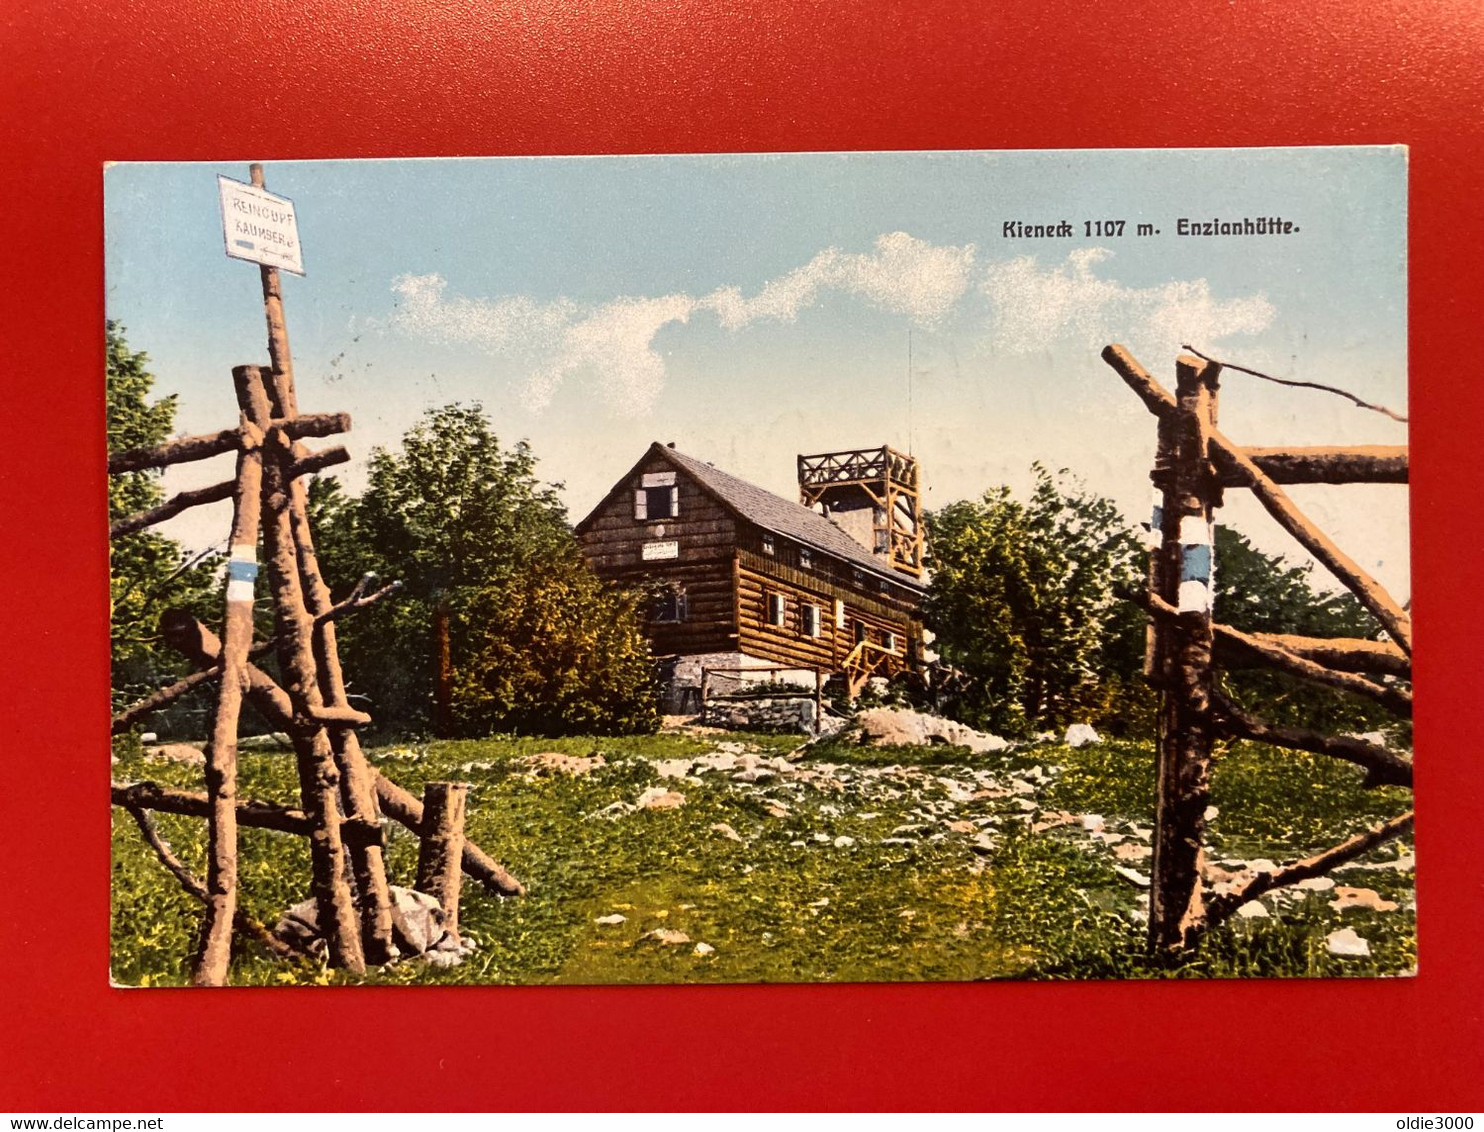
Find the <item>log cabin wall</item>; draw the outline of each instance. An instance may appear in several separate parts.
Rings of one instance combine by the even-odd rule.
[[[740,650],[760,659],[837,672],[861,635],[872,643],[884,647],[892,637],[900,660],[888,666],[888,675],[905,670],[922,649],[922,621],[910,592],[888,584],[883,592],[877,577],[863,570],[860,585],[855,584],[855,571],[811,549],[809,570],[789,562],[802,547],[784,547],[775,535],[772,553],[740,545],[736,559],[737,610]],[[783,598],[783,625],[770,623],[769,594]],[[819,610],[817,636],[810,633],[805,610],[809,605]],[[840,572],[852,580],[849,585],[839,579]]]
[[[733,585],[733,560],[738,523],[731,512],[659,454],[654,452],[625,477],[582,524],[577,535],[584,554],[598,575],[625,587],[672,586],[685,599],[683,620],[657,621],[652,610],[645,629],[654,653],[658,656],[730,651],[737,648]],[[674,516],[636,518],[635,490],[647,476],[674,474],[677,496]],[[675,543],[675,558],[645,560],[646,544],[654,554],[669,542]]]

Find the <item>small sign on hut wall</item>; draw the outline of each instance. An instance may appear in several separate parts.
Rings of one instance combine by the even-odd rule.
[[[644,543],[641,549],[641,557],[643,561],[649,561],[670,560],[678,558],[679,550],[678,540],[657,540]]]

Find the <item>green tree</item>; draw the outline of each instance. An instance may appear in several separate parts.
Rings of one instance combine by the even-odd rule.
[[[219,555],[184,555],[178,543],[151,530],[142,530],[110,542],[112,696],[117,709],[183,672],[186,665],[161,645],[157,629],[158,614],[168,606],[184,606],[203,618],[214,612]],[[148,369],[148,354],[130,350],[123,327],[111,320],[106,323],[106,412],[108,453],[158,445],[171,436],[177,407],[175,395],[150,400],[155,379]],[[157,471],[138,471],[109,476],[108,505],[110,523],[154,505],[164,498]]]
[[[502,446],[480,406],[452,405],[430,410],[404,437],[397,450],[379,449],[371,456],[367,490],[357,499],[348,499],[333,480],[318,478],[309,492],[322,566],[334,592],[341,594],[366,572],[404,582],[399,596],[341,623],[340,638],[352,691],[367,696],[381,726],[403,731],[427,729],[434,723],[440,647],[437,626],[446,625],[453,718],[441,722],[467,734],[506,730],[551,734],[585,730],[622,731],[651,730],[658,724],[650,665],[632,598],[601,584],[582,559],[555,488],[537,480],[535,457],[526,443]]]
[[[1055,475],[1037,463],[1035,486],[1028,501],[1017,500],[1008,487],[993,488],[979,501],[958,502],[929,517],[932,576],[926,606],[927,620],[943,658],[967,672],[974,682],[955,710],[967,721],[1006,734],[1022,734],[1039,726],[1058,727],[1079,718],[1105,722],[1132,714],[1124,699],[1148,700],[1136,683],[1143,641],[1141,614],[1117,597],[1117,590],[1137,583],[1145,567],[1141,544],[1110,500],[1090,493],[1065,470]]]

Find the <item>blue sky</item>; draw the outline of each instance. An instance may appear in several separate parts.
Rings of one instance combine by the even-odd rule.
[[[394,442],[425,408],[455,400],[483,402],[502,438],[531,440],[546,478],[562,482],[575,521],[655,438],[791,496],[795,453],[893,443],[920,456],[932,507],[1028,478],[1032,460],[1069,468],[1143,519],[1154,423],[1097,355],[1107,341],[1125,342],[1156,375],[1170,382],[1180,342],[1277,375],[1328,382],[1405,411],[1405,152],[1394,148],[1332,149],[766,155],[267,163],[268,188],[295,201],[308,274],[283,284],[302,407],[353,413],[345,480],[354,491],[371,448]],[[215,175],[247,179],[245,164],[114,164],[105,171],[107,310],[151,356],[161,392],[179,392],[181,431],[211,431],[235,420],[229,367],[266,358],[257,269],[223,254]],[[1222,430],[1243,443],[1404,443],[1405,427],[1331,397],[1229,375],[1222,388]],[[1297,488],[1294,498],[1402,597],[1409,593],[1405,488]],[[1280,215],[1299,226],[1289,237],[1178,237],[1176,220]],[[1221,517],[1273,551],[1294,549],[1258,508],[1234,491]],[[190,512],[165,529],[193,547],[222,539],[228,518],[221,507]],[[1004,221],[1068,221],[1070,239],[1005,239]],[[171,471],[169,491],[227,477],[221,462]],[[1084,236],[1083,220],[1125,220],[1122,237]],[[1136,236],[1141,220],[1161,235]]]

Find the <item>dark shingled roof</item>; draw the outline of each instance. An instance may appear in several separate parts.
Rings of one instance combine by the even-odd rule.
[[[857,565],[895,583],[917,591],[925,589],[921,582],[886,565],[829,519],[806,507],[733,476],[707,463],[657,443],[653,447],[742,517],[758,526]]]

